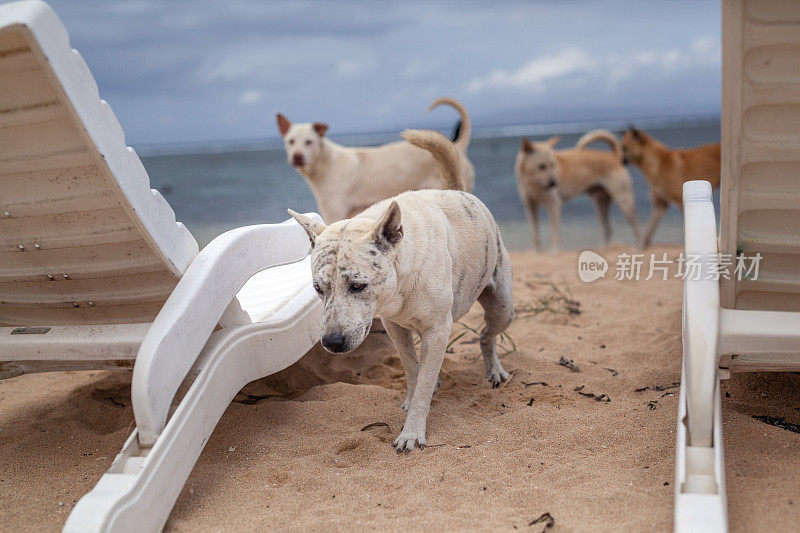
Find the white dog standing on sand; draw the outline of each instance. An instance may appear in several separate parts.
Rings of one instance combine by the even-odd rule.
[[[465,314],[477,299],[484,310],[485,325],[479,337],[488,380],[496,387],[510,376],[502,367],[496,351],[496,337],[508,328],[514,317],[511,262],[489,209],[474,196],[462,191],[461,168],[462,155],[455,145],[437,132],[413,130],[404,132],[403,137],[410,143],[430,152],[437,163],[443,190],[410,191],[377,203],[356,216],[327,226],[290,210],[290,214],[306,229],[313,246],[311,261],[314,286],[324,303],[322,346],[332,353],[346,353],[358,347],[367,335],[374,316],[379,315],[402,360],[407,379],[407,396],[401,407],[409,412],[402,431],[393,444],[397,452],[410,451],[426,444],[426,421],[449,339],[453,322]],[[418,359],[411,332],[415,332],[421,337],[421,353]]]
[[[374,147],[346,147],[332,141],[325,136],[329,126],[322,123],[293,124],[279,112],[276,117],[279,130],[284,140],[288,162],[308,181],[323,219],[329,223],[352,217],[378,201],[397,195],[404,191],[439,188],[440,182],[433,159],[428,152],[402,141]],[[474,182],[474,168],[466,156],[471,134],[471,124],[469,116],[462,104],[452,98],[440,98],[431,104],[429,111],[440,105],[450,105],[460,113],[461,123],[455,145],[463,155],[459,162],[466,191],[471,192]]]

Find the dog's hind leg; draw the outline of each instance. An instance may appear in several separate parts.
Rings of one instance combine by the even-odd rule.
[[[525,211],[531,230],[534,248],[537,252],[541,251],[538,225],[539,221],[538,216],[538,203],[534,200],[530,198],[523,198],[523,204]]]
[[[484,311],[485,325],[480,336],[480,344],[486,371],[486,377],[492,384],[492,388],[497,388],[504,381],[509,380],[509,374],[504,370],[497,354],[496,345],[496,338],[508,328],[514,318],[514,310],[512,292],[513,276],[509,257],[505,250],[499,250],[498,266],[489,285],[483,290],[478,299]]]
[[[638,219],[636,212],[631,175],[623,168],[620,173],[617,174],[615,179],[611,179],[604,183],[604,186],[611,197],[616,202],[627,221],[631,227],[636,245],[640,247],[643,245]]]
[[[548,217],[548,222],[550,226],[550,249],[551,253],[557,253],[560,249],[560,234],[561,212],[562,203],[560,199],[556,199],[547,205]]]
[[[645,249],[650,245],[655,232],[663,216],[669,207],[669,203],[655,194],[651,191],[650,196],[652,204],[652,209],[649,221],[645,233],[642,244]]]
[[[611,197],[605,189],[599,186],[589,188],[588,192],[594,202],[597,215],[603,230],[604,243],[607,247],[610,243],[612,235],[612,227],[610,223],[610,209]]]
[[[384,328],[390,337],[401,360],[405,372],[407,383],[407,392],[405,400],[401,405],[401,408],[408,412],[416,385],[419,369],[419,364],[417,359],[416,350],[411,331],[398,325],[386,319],[381,319]]]

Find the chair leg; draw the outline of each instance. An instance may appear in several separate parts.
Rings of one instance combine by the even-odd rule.
[[[91,491],[79,500],[64,526],[64,532],[109,531],[150,532],[162,529],[183,486],[211,433],[235,394],[249,381],[280,371],[295,362],[315,344],[318,338],[317,326],[321,321],[321,306],[313,301],[298,314],[276,327],[255,324],[218,331],[211,337],[191,372],[198,375],[153,446],[149,448],[139,446],[138,428],[132,434],[108,471]]]
[[[708,274],[715,272],[717,258],[716,223],[711,196],[711,188],[708,182],[691,181],[684,184],[683,192],[684,208],[684,236],[687,259],[694,256],[700,269],[685,277],[683,288],[683,358],[677,434],[675,491],[675,530],[681,532],[727,532],[727,523],[718,368],[719,357],[718,344],[720,316],[719,282]]]
[[[721,404],[718,378],[714,384],[714,402],[710,407],[713,424],[712,446],[693,446],[689,443],[687,423],[687,396],[685,386],[685,378],[686,368],[684,364],[682,375],[679,402],[676,455],[674,511],[674,530],[680,533],[727,533],[727,514],[723,444],[721,414]]]

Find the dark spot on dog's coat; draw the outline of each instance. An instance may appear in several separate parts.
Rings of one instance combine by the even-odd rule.
[[[489,242],[488,235],[485,242],[484,264],[482,279],[485,279],[488,271],[488,262]]]
[[[456,295],[460,294],[462,284],[466,275],[466,272],[462,270],[460,274],[454,290],[454,295]]]
[[[315,257],[316,260],[327,262],[332,255],[336,255],[336,249],[330,248],[325,248],[318,251]]]
[[[465,198],[461,205],[465,212],[468,218],[469,218],[474,221],[476,219],[476,215],[470,203],[468,198]]]

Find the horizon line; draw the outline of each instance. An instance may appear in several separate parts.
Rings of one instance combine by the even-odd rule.
[[[529,135],[536,136],[563,134],[575,134],[594,129],[603,128],[613,130],[623,130],[633,123],[640,127],[653,128],[672,128],[680,126],[699,125],[721,120],[720,113],[694,113],[696,114],[661,116],[643,116],[638,118],[585,120],[581,121],[561,121],[477,126],[473,125],[472,139],[491,138],[504,138]],[[145,157],[215,153],[245,152],[276,149],[282,147],[281,136],[183,142],[149,143],[136,144],[134,148],[140,156]],[[336,134],[331,137],[342,140],[367,142],[374,145],[397,140],[402,129],[396,130],[381,130]],[[431,127],[422,129],[432,129],[449,132],[453,127]]]

